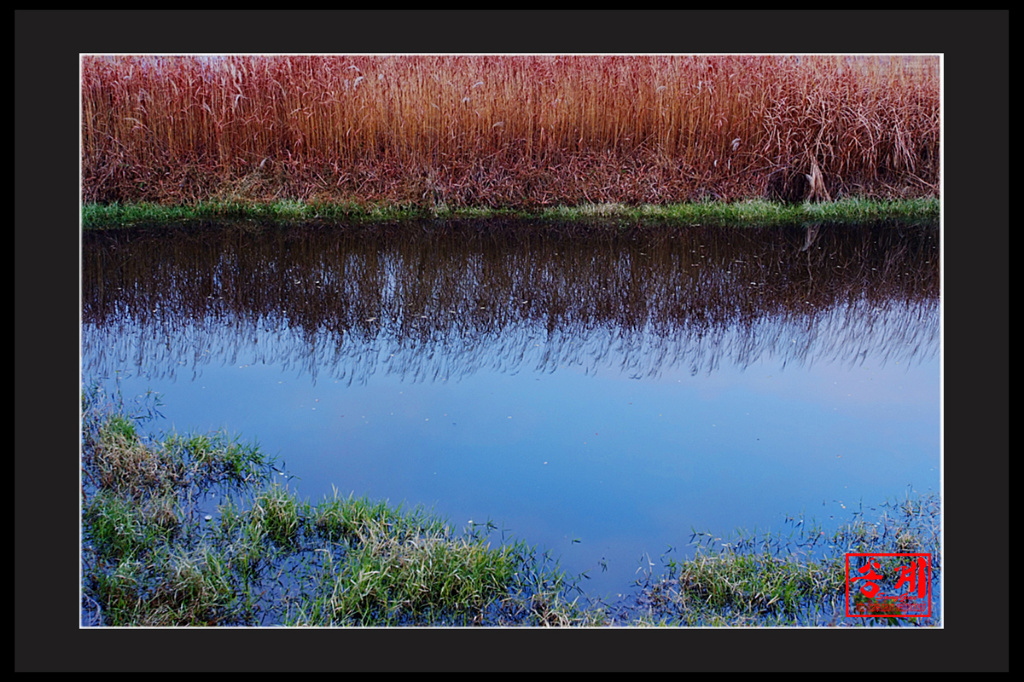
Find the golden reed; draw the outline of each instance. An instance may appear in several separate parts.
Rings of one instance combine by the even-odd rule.
[[[82,173],[84,202],[139,201],[182,203],[219,199],[257,201],[284,199],[439,206],[533,206],[592,202],[663,203],[711,198],[729,200],[754,197],[789,200],[850,196],[887,198],[938,195],[940,123],[939,57],[754,56],[331,56],[87,56],[82,59]]]

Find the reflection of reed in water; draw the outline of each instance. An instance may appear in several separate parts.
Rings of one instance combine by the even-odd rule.
[[[806,251],[813,245],[816,240],[821,227],[821,223],[814,223],[806,227],[804,243],[800,250],[801,252]]]
[[[420,382],[456,378],[481,369],[549,371],[565,366],[614,369],[640,378],[674,366],[707,373],[726,363],[743,366],[767,356],[785,363],[856,360],[867,355],[907,359],[935,354],[938,344],[938,243],[935,231],[886,228],[823,230],[810,245],[803,230],[643,229],[593,233],[493,224],[482,230],[446,224],[412,238],[408,229],[341,231],[306,229],[240,231],[212,229],[168,234],[88,233],[83,239],[83,339],[86,361],[99,370],[131,365],[156,373],[198,372],[206,363],[272,362],[315,376],[322,372],[357,383],[380,371]]]

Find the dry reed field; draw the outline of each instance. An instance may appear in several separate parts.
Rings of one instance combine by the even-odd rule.
[[[299,200],[303,201],[422,206],[531,207],[605,202],[662,204],[709,199],[729,201],[750,198],[790,201],[826,197],[907,198],[939,195],[940,88],[939,57],[820,56],[331,56],[83,56],[81,125],[83,202],[93,203]]]

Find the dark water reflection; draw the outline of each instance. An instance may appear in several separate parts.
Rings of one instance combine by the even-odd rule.
[[[179,428],[223,427],[270,442],[303,477],[302,490],[313,497],[337,487],[436,507],[441,512],[516,518],[516,532],[532,542],[563,538],[582,527],[593,536],[564,550],[571,561],[588,540],[595,555],[655,553],[686,538],[654,536],[666,529],[647,519],[682,490],[690,501],[722,474],[692,480],[702,463],[662,492],[643,451],[661,458],[709,437],[678,418],[660,426],[629,415],[628,407],[657,399],[650,409],[689,415],[708,410],[708,421],[755,422],[766,440],[777,422],[786,422],[788,447],[820,451],[825,443],[848,442],[848,425],[803,427],[827,401],[823,384],[874,381],[861,400],[886,405],[897,387],[915,402],[898,439],[886,417],[861,417],[855,429],[878,432],[878,441],[839,446],[849,457],[874,448],[915,463],[862,489],[864,495],[901,493],[912,474],[919,488],[938,486],[939,243],[937,230],[893,227],[725,230],[720,228],[591,230],[494,222],[482,228],[447,224],[349,229],[201,227],[83,234],[83,375],[122,378],[130,389],[160,391]],[[450,405],[462,430],[491,418],[472,412],[483,394],[515,395],[541,415],[516,432],[488,425],[468,440],[409,431],[411,421],[387,426],[389,437],[354,434],[337,416],[389,411],[419,385],[418,404]],[[595,423],[623,433],[598,459],[629,451],[628,462],[603,471],[602,478],[638,478],[627,490],[587,489],[585,470],[595,461],[580,453],[550,488],[494,459],[550,446],[552,453],[538,455],[545,464],[583,441],[565,441],[566,430],[597,431]],[[812,489],[815,477],[803,470],[790,490],[766,500],[740,486],[741,508],[753,526],[833,493]],[[432,480],[453,461],[445,486],[387,484],[425,449],[435,452]],[[499,502],[503,496],[535,501],[566,495],[565,485],[579,492],[537,522]],[[596,539],[611,522],[573,520],[573,510],[612,506],[620,540]],[[294,399],[335,411],[334,422],[318,424],[287,416]],[[729,448],[711,441],[699,448],[709,462],[722,455],[727,470],[738,466]],[[789,399],[812,405],[806,414],[777,416],[773,406]],[[752,388],[761,378],[786,372],[784,387]],[[488,450],[489,474],[462,459]],[[710,513],[685,519],[730,524],[733,516]],[[906,438],[911,453],[890,453],[889,444]],[[730,387],[745,387],[732,398],[706,397]],[[374,450],[374,461],[357,460],[356,447]],[[257,382],[245,368],[271,368]],[[660,393],[669,384],[698,394]],[[298,393],[276,394],[285,379]],[[331,463],[338,447],[348,453],[340,463]]]
[[[88,233],[84,238],[83,320],[90,332],[88,361],[121,365],[133,362],[160,376],[199,370],[205,362],[248,354],[257,361],[302,366],[314,379],[323,372],[361,382],[380,369],[417,379],[455,378],[480,368],[548,370],[567,364],[598,367],[613,352],[620,368],[636,376],[656,375],[665,367],[685,366],[693,373],[712,371],[723,362],[743,366],[767,354],[783,362],[856,361],[869,353],[906,360],[938,351],[938,241],[934,231],[889,229],[826,231],[811,250],[801,251],[806,231],[701,229],[567,237],[551,230],[494,228],[486,233],[453,228],[410,234],[397,230],[335,232],[323,229],[178,231],[171,234]],[[144,340],[148,359],[141,364],[138,344]],[[534,350],[541,331],[544,349]],[[124,336],[126,326],[141,335]]]

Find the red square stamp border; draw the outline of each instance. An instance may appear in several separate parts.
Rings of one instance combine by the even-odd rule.
[[[846,616],[858,618],[877,618],[881,617],[898,618],[926,618],[931,616],[932,601],[931,570],[931,553],[921,553],[851,552],[845,554],[846,582]],[[922,568],[921,559],[925,559],[923,566],[926,570],[924,577],[915,573],[915,579],[921,582],[924,587],[925,594],[920,596],[916,600],[910,597],[909,593],[901,596],[889,595],[882,595],[883,599],[894,604],[901,612],[896,614],[888,613],[851,613],[851,588],[850,561],[851,557],[867,557],[870,565],[870,558],[879,557],[900,557],[909,558],[911,566],[909,570],[914,571],[916,565]],[[901,607],[911,605],[916,601],[922,601],[927,604],[927,610],[923,612],[903,612]],[[880,579],[884,578],[869,572],[869,575],[859,579],[867,579],[872,576]]]

